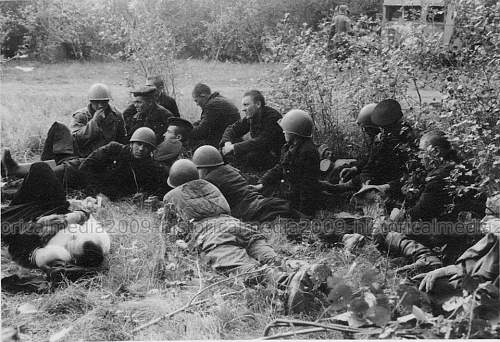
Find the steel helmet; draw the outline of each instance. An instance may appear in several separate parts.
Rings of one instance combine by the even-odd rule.
[[[306,112],[302,110],[296,109],[292,109],[284,115],[284,117],[278,122],[279,124],[285,132],[292,133],[304,137],[312,137],[313,121],[310,115]]]
[[[171,167],[169,172],[169,176],[167,180],[167,184],[171,187],[174,188],[179,186],[190,181],[199,179],[198,171],[196,165],[191,161],[187,159],[180,159],[175,161]]]
[[[135,130],[130,139],[130,142],[142,142],[151,145],[154,149],[156,146],[156,136],[153,130],[147,127],[140,127]]]
[[[196,149],[193,155],[192,160],[197,168],[212,167],[219,166],[224,164],[223,158],[220,152],[214,147],[210,145],[203,145]]]
[[[111,98],[111,93],[107,85],[100,83],[95,83],[89,88],[88,95],[89,100],[94,100],[99,101],[110,100]]]
[[[377,105],[376,103],[372,103],[365,105],[360,111],[356,120],[356,124],[362,126],[373,125],[372,121],[371,116],[374,110]]]
[[[378,103],[375,107],[371,116],[371,119],[374,124],[381,127],[391,125],[395,123],[403,117],[403,115],[400,104],[396,100],[392,99],[387,99]]]

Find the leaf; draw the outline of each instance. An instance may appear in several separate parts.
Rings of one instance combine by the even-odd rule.
[[[427,315],[423,310],[418,307],[414,305],[413,304],[412,311],[413,315],[417,318],[417,320],[421,322],[427,323],[429,322],[428,319]]]
[[[465,303],[465,299],[462,297],[457,296],[453,296],[445,302],[442,305],[443,310],[450,312],[455,310],[460,307]]]

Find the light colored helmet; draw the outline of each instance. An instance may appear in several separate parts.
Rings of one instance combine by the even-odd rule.
[[[171,187],[174,188],[193,180],[199,179],[198,171],[196,165],[191,161],[187,159],[180,159],[175,161],[171,167],[169,172],[169,176],[167,180],[167,184]]]
[[[156,146],[156,136],[153,130],[147,127],[141,127],[137,129],[136,129],[132,135],[130,139],[130,142],[142,142],[151,145],[154,149]]]
[[[372,122],[376,125],[382,127],[391,125],[395,123],[403,117],[403,115],[400,104],[396,100],[392,99],[387,99],[378,103],[374,109],[371,118]]]
[[[92,101],[94,100],[99,101],[110,100],[111,98],[111,93],[108,86],[104,84],[100,83],[95,83],[89,88],[88,95],[89,100]]]
[[[284,116],[279,122],[280,125],[285,132],[292,133],[304,137],[311,137],[313,129],[314,124],[312,119],[310,115],[306,112],[302,110],[296,109],[292,109],[284,115]]]
[[[376,103],[372,103],[365,105],[360,111],[356,120],[356,124],[362,126],[373,125],[373,123],[371,119],[371,116],[374,110],[377,105]]]
[[[219,166],[224,164],[223,158],[220,152],[214,147],[210,145],[203,145],[196,149],[193,155],[192,159],[195,165],[199,168],[212,167]]]

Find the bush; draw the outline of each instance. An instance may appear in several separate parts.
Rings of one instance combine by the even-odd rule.
[[[315,134],[317,141],[329,143],[337,156],[355,156],[362,151],[360,133],[354,124],[354,118],[361,107],[365,104],[379,101],[385,98],[396,98],[406,109],[406,117],[413,121],[416,128],[422,130],[437,128],[444,130],[456,144],[466,161],[478,168],[483,178],[477,185],[491,192],[499,188],[500,142],[499,119],[500,109],[500,94],[499,57],[500,6],[497,2],[488,0],[467,0],[458,2],[455,37],[462,43],[461,48],[450,51],[443,47],[439,35],[431,37],[422,34],[424,27],[415,27],[398,46],[388,46],[384,36],[380,36],[380,23],[361,17],[356,21],[354,35],[332,36],[332,23],[328,20],[323,21],[316,30],[307,25],[298,30],[289,23],[288,16],[281,21],[275,34],[268,36],[266,43],[271,53],[269,59],[285,63],[285,67],[271,84],[274,100],[284,112],[296,106],[308,110],[314,118],[317,130]],[[422,84],[430,85],[444,94],[443,101],[436,105],[413,100],[407,96],[408,87],[414,87],[417,91]]]

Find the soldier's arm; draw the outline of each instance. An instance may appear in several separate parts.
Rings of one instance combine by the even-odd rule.
[[[227,142],[234,142],[235,139],[241,138],[248,132],[250,128],[248,120],[245,118],[237,121],[233,124],[228,126],[225,130],[220,142],[219,145],[222,146]]]
[[[234,152],[236,155],[249,153],[247,152],[258,149],[270,149],[273,142],[274,137],[283,135],[282,131],[278,125],[275,122],[267,120],[269,121],[263,123],[263,130],[259,136],[238,143],[234,145]],[[249,124],[248,129],[249,131]]]
[[[190,134],[190,139],[195,140],[201,140],[206,138],[209,136],[210,130],[212,127],[216,126],[216,112],[215,112],[209,108],[205,108],[202,114],[201,120],[195,125],[194,125],[193,129]]]
[[[73,135],[78,141],[83,143],[94,140],[100,137],[102,133],[102,131],[98,124],[98,123],[94,116],[90,121],[86,113],[82,111],[80,111],[73,114],[73,119],[70,128]]]
[[[281,163],[278,163],[271,169],[267,171],[264,175],[261,180],[261,183],[265,186],[272,186],[278,184],[282,178],[283,174]]]
[[[427,182],[422,193],[414,206],[406,210],[406,214],[413,220],[417,220],[425,218],[438,218],[443,212],[445,208],[447,195],[445,188],[445,182],[441,175],[437,175]]]
[[[123,148],[123,145],[116,142],[112,142],[108,144],[99,148],[90,154],[82,163],[79,168],[81,171],[92,174],[98,174],[103,172],[113,161],[115,157],[119,155]]]

